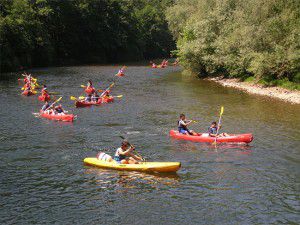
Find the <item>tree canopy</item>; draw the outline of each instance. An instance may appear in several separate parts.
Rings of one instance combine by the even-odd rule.
[[[54,0],[1,0],[0,9],[1,71],[8,71],[23,67],[57,65],[80,63],[105,63],[144,59],[168,56],[170,51],[176,47],[169,30],[165,17],[165,9],[173,2],[169,0],[160,1],[156,0],[152,1],[144,0],[74,0],[70,1]]]
[[[239,0],[177,0],[174,5],[170,6],[167,11],[167,19],[171,30],[177,41],[178,53],[183,66],[199,73],[200,76],[221,73],[231,77],[241,77],[254,76],[258,79],[264,78],[269,79],[287,79],[300,82],[300,1],[294,0],[253,0],[249,1]]]

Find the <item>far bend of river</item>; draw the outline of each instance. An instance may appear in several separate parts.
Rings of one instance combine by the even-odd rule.
[[[244,93],[237,90],[222,87],[214,83],[197,79],[180,72],[180,68],[154,69],[143,66],[129,66],[124,78],[116,78],[112,75],[118,71],[118,66],[85,66],[36,69],[31,72],[38,77],[40,83],[47,83],[49,91],[60,92],[64,97],[62,102],[66,109],[78,115],[78,119],[72,124],[51,121],[40,118],[35,118],[32,112],[37,112],[41,105],[36,96],[32,97],[21,96],[16,78],[0,82],[1,119],[0,134],[0,224],[300,224],[299,188],[300,154],[300,106],[288,104],[281,101]],[[122,172],[89,167],[83,165],[83,158],[90,156],[95,156],[102,148],[112,155],[121,142],[119,135],[125,135],[149,161],[180,161],[183,168],[175,175],[160,175],[131,172]],[[253,132],[255,138],[250,146],[236,145],[221,145],[215,148],[208,144],[204,144],[172,140],[168,135],[170,129],[175,128],[180,113],[186,113],[187,117],[200,121],[190,128],[199,131],[206,131],[211,122],[218,119],[219,109],[222,104],[225,108],[223,119],[223,131],[231,133]],[[76,109],[69,97],[83,94],[79,84],[85,84],[88,79],[93,79],[95,87],[104,88],[116,79],[112,94],[117,95],[123,94],[123,98],[112,103],[98,107]]]

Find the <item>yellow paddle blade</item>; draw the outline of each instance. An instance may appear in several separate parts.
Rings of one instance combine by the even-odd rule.
[[[86,98],[83,96],[79,96],[80,101],[81,100],[84,100]]]
[[[192,120],[192,122],[197,123],[200,121]]]
[[[82,88],[86,88],[86,86],[85,85],[81,85]]]
[[[77,99],[76,97],[72,96],[70,96],[70,99],[74,101],[78,100]]]
[[[124,96],[122,95],[117,95],[119,96],[114,96],[114,98],[122,98]]]
[[[24,86],[23,88],[22,86],[21,90],[25,90]]]
[[[55,101],[57,103],[58,102],[63,98],[61,97],[59,98]]]
[[[224,111],[224,107],[222,105],[220,115],[222,115]]]
[[[37,91],[35,90],[32,91],[33,94],[37,94]]]

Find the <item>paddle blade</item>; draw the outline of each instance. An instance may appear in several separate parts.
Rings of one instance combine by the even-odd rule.
[[[74,101],[78,100],[77,99],[76,97],[72,96],[70,96],[70,99]]]
[[[80,101],[81,100],[84,100],[86,98],[83,96],[79,96]]]
[[[114,96],[114,98],[122,98],[124,96],[122,95],[117,95],[119,96]]]
[[[222,106],[221,108],[220,115],[222,115],[224,111],[224,107]]]
[[[82,85],[79,87],[86,88],[86,86],[84,85]]]

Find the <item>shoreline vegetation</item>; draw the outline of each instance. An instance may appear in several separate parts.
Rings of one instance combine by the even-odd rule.
[[[219,76],[217,77],[213,77],[203,78],[206,80],[212,81],[217,83],[225,87],[229,87],[238,89],[243,91],[247,93],[260,95],[278,99],[294,104],[300,104],[300,91],[298,90],[292,90],[278,86],[267,86],[251,81],[243,81],[239,79],[235,78],[224,78],[223,76]]]
[[[232,86],[254,92],[272,96],[278,96],[289,101],[295,97],[289,97],[290,92],[297,93],[300,92],[287,90],[282,91],[281,87],[300,91],[300,2],[293,0],[255,0],[251,1],[237,0],[177,0],[173,5],[167,8],[166,15],[169,26],[177,45],[176,53],[184,69],[191,71],[201,78],[210,77],[217,77],[213,80],[227,86]],[[233,79],[219,79],[220,75]],[[264,86],[279,86],[276,88],[272,87],[260,88]],[[247,81],[241,83],[237,80]]]

